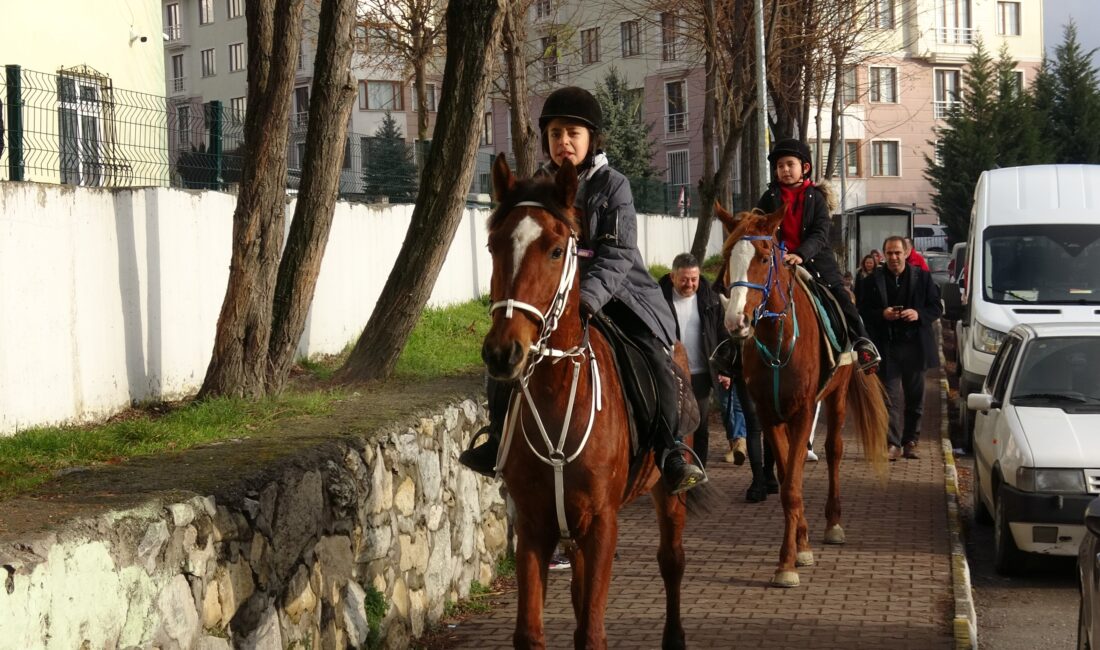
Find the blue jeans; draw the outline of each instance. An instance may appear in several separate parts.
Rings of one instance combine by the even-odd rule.
[[[715,388],[721,408],[722,421],[726,431],[727,439],[731,441],[740,438],[747,438],[747,428],[743,410],[736,391],[729,389],[724,389],[719,386]]]

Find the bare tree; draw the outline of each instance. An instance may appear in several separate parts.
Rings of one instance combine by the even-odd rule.
[[[427,77],[430,64],[441,55],[445,47],[443,15],[446,7],[446,0],[359,0],[359,9],[366,38],[362,41],[363,51],[372,65],[395,67],[407,78],[411,78],[416,91],[417,111],[417,139],[421,141],[429,139]]]
[[[355,16],[355,0],[324,0],[321,9],[317,53],[309,111],[308,134],[298,197],[286,247],[279,268],[274,298],[267,381],[267,393],[280,391],[290,372],[314,292],[333,217],[346,141],[347,126],[356,91],[356,83],[350,72]]]
[[[233,243],[228,286],[219,317],[212,356],[199,397],[230,395],[256,398],[264,395],[274,289],[282,245],[285,220],[285,188],[289,113],[302,30],[301,18],[304,0],[256,0],[247,4],[246,16],[248,39],[248,110],[245,122],[245,146],[248,153],[233,219]]]
[[[366,326],[347,361],[336,375],[341,381],[365,381],[387,378],[395,367],[399,354],[430,295],[463,212],[466,194],[471,181],[482,122],[482,110],[490,83],[490,72],[504,15],[504,0],[452,0],[446,12],[446,25],[449,33],[463,36],[451,39],[447,52],[439,114],[447,116],[437,124],[409,230],[397,259]]]
[[[527,99],[529,95],[527,76],[526,40],[527,36],[526,15],[531,0],[508,1],[504,19],[501,43],[506,85],[503,95],[510,107],[510,119],[513,153],[516,164],[516,174],[523,179],[536,173],[537,155],[538,132],[533,128]]]

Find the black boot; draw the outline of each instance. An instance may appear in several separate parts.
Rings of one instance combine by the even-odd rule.
[[[763,440],[762,433],[759,429],[755,430],[750,429],[747,435],[748,456],[753,479],[745,495],[746,502],[755,503],[765,501],[768,493],[766,474],[764,468],[764,447],[766,443]]]
[[[490,478],[495,478],[495,468],[501,437],[500,431],[493,431],[493,426],[489,425],[479,430],[471,440],[471,446],[462,452],[459,457],[459,462],[468,468]],[[472,446],[482,435],[487,437],[486,442],[476,447]]]
[[[773,451],[770,444],[765,441],[763,447],[763,468],[764,482],[768,494],[777,494],[780,490],[780,484],[775,475],[775,460]]]
[[[661,471],[664,483],[670,494],[678,494],[693,488],[704,483],[708,480],[705,472],[699,467],[686,461],[684,457],[685,446],[678,441],[670,450],[657,450],[659,467]],[[660,456],[664,456],[663,463]]]

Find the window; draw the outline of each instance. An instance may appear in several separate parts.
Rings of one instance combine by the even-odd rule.
[[[674,61],[679,58],[677,14],[673,12],[665,12],[661,14],[661,27],[662,61]]]
[[[899,141],[872,141],[872,165],[871,176],[899,176]]]
[[[435,84],[425,84],[426,108],[427,112],[433,112],[437,110],[437,88]],[[418,92],[414,83],[411,87],[412,95],[412,110],[419,110]]]
[[[177,143],[182,149],[190,145],[190,106],[186,104],[181,104],[176,107],[177,126]]]
[[[873,23],[876,28],[883,29],[895,29],[894,0],[876,0],[873,7],[874,16],[873,17]]]
[[[600,61],[599,28],[593,28],[581,31],[581,54],[582,64],[592,64]]]
[[[858,141],[846,141],[843,153],[838,154],[844,156],[843,160],[838,158],[834,163],[835,165],[834,169],[838,170],[841,164],[847,165],[843,174],[847,177],[856,177],[860,175],[859,145]],[[830,143],[827,139],[822,142],[821,168],[823,173],[828,163],[828,159],[831,153],[831,147]],[[817,166],[817,146],[815,141],[811,140],[809,144],[811,151],[811,156],[815,166]]]
[[[1020,2],[997,2],[998,21],[997,34],[1004,35],[1018,36],[1021,34],[1020,27],[1020,16],[1021,6]]]
[[[858,98],[857,68],[854,66],[849,66],[844,70],[841,82],[841,102],[846,105],[856,102]]]
[[[202,77],[210,77],[216,75],[215,53],[215,49],[206,49],[201,51],[201,69]]]
[[[939,119],[946,119],[957,106],[960,98],[961,84],[961,70],[939,69],[934,71],[934,118]]]
[[[1029,307],[1039,304],[1070,304],[1100,306],[1100,264],[1100,224],[1046,224],[993,226],[986,228],[982,250],[971,250],[970,255],[982,255],[981,287],[986,300],[997,303],[1029,303]]]
[[[199,16],[199,23],[200,25],[213,23],[213,0],[199,0],[198,4]]]
[[[974,37],[974,30],[972,26],[970,0],[937,0],[936,6],[937,14],[937,26],[938,42],[944,44],[960,44],[969,45],[973,43]]]
[[[643,122],[643,112],[642,110],[644,98],[644,88],[637,88],[635,89],[629,89],[624,92],[627,107],[632,114],[635,121],[639,124]]]
[[[553,9],[552,0],[535,0],[535,9],[537,18],[546,18],[551,16]]]
[[[492,146],[494,141],[493,132],[493,115],[491,111],[484,114],[483,127],[480,144],[482,146]]]
[[[872,102],[885,103],[897,103],[897,83],[896,76],[897,72],[896,68],[876,67],[870,67],[870,99]]]
[[[669,198],[677,200],[680,215],[685,215],[689,206],[689,200],[688,196],[690,180],[689,153],[686,149],[666,152],[666,161],[668,172]]]
[[[227,18],[229,19],[238,18],[243,16],[242,0],[227,0]]]
[[[1020,70],[1015,70],[1011,72],[1012,85],[1013,85],[1017,96],[1024,90],[1024,72]]]
[[[846,141],[844,153],[845,175],[848,177],[858,177],[862,175],[862,168],[860,156],[860,147],[858,141]]]
[[[231,114],[236,121],[243,124],[245,116],[246,104],[246,97],[241,97],[230,98],[230,106]]]
[[[57,78],[60,171],[62,183],[87,186],[102,186],[105,180],[104,157],[104,119],[110,119],[111,108],[101,94],[101,80],[84,76],[79,77],[62,75]]]
[[[641,42],[639,22],[635,20],[620,23],[621,47],[623,57],[637,56],[641,54]]]
[[[170,42],[178,40],[182,37],[179,7],[179,3],[173,3],[165,6],[165,20],[164,24],[165,30],[165,34]]]
[[[396,81],[369,80],[359,82],[359,103],[360,109],[369,110],[398,111],[404,110],[402,88],[401,83]]]
[[[235,43],[229,45],[228,49],[229,57],[229,68],[230,72],[234,72],[243,70],[245,66],[244,51],[244,47],[243,43]]]
[[[558,60],[557,37],[553,35],[541,38],[542,58],[543,81],[554,82],[558,80]]]
[[[171,85],[171,92],[176,93],[184,92],[185,81],[184,54],[177,54],[171,56],[171,62],[172,76],[170,81]]]
[[[297,86],[294,92],[294,103],[292,121],[292,125],[303,126],[308,123],[309,99],[309,86]]]
[[[943,140],[939,139],[933,141],[933,160],[936,165],[942,166],[944,161],[943,154],[944,147]]]
[[[673,134],[686,133],[688,124],[686,84],[684,80],[669,82],[665,83],[666,101],[666,134]]]

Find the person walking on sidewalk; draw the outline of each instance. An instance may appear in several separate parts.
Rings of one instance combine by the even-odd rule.
[[[701,467],[705,467],[708,457],[709,436],[708,417],[711,398],[716,385],[728,385],[730,378],[722,376],[712,376],[709,358],[726,335],[723,310],[717,295],[706,278],[702,277],[698,260],[689,253],[681,253],[673,259],[671,272],[660,278],[659,285],[676,321],[677,338],[683,343],[688,357],[692,388],[699,409],[700,421],[693,437],[693,449]]]
[[[939,366],[939,360],[932,325],[943,313],[939,290],[929,273],[906,263],[908,251],[903,236],[893,236],[884,241],[885,265],[878,268],[866,282],[861,293],[859,307],[873,340],[882,354],[879,375],[887,390],[890,417],[888,454],[891,461],[895,461],[901,456],[911,459],[919,458],[917,451],[923,407],[925,370]]]

